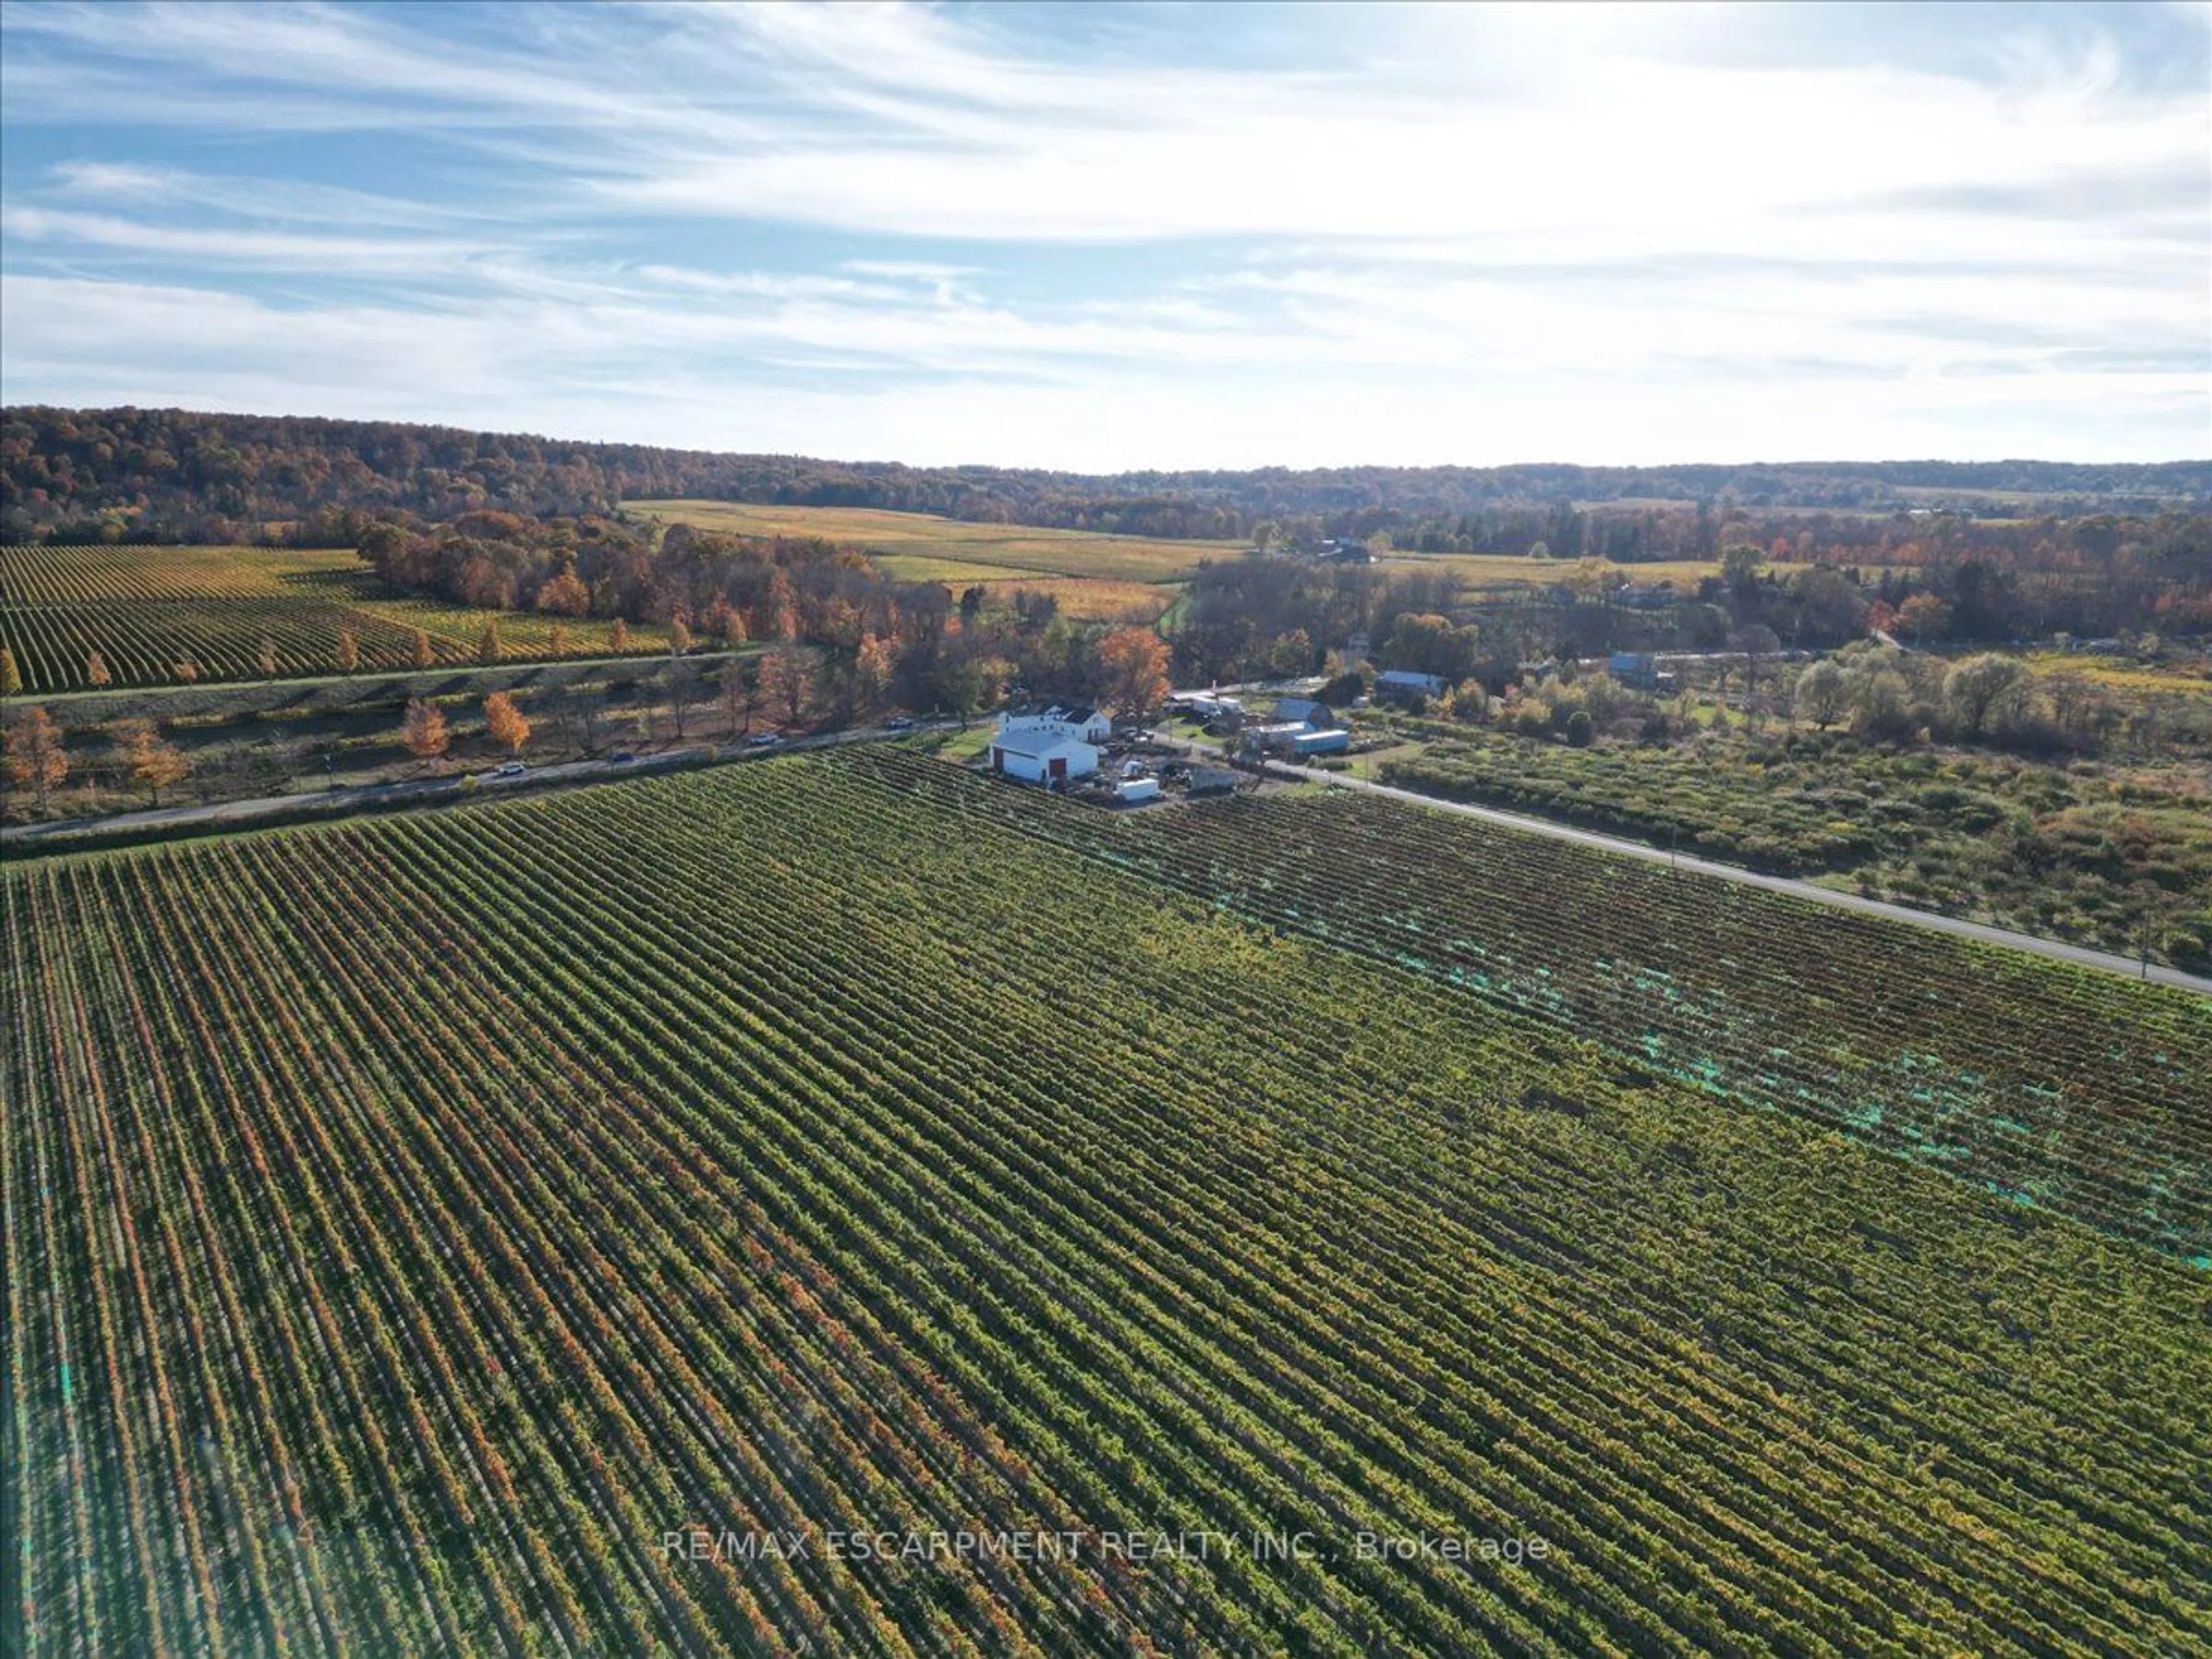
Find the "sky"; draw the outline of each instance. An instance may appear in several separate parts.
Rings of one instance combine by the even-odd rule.
[[[0,398],[9,403],[161,406],[416,421],[710,449],[1074,469],[1897,459],[2154,460],[2212,456],[2212,5],[964,6],[77,3],[0,3]]]

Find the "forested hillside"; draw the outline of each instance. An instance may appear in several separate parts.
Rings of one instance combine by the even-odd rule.
[[[1401,541],[1474,541],[1522,551],[1536,538],[1581,539],[1575,502],[1616,503],[1606,551],[1660,556],[1711,552],[1723,528],[1717,514],[1658,514],[1686,521],[1660,543],[1635,527],[1667,506],[1879,512],[1945,503],[1985,510],[2160,512],[2212,501],[2212,461],[2103,466],[2044,462],[1809,464],[1618,468],[1550,465],[1131,473],[1111,477],[979,466],[934,468],[564,441],[402,423],[128,409],[89,411],[21,406],[0,412],[0,540],[86,543],[111,539],[228,542],[254,539],[263,526],[337,507],[441,519],[484,507],[544,515],[606,511],[622,500],[687,496],[930,512],[969,520],[1179,537],[1244,537],[1272,520],[1296,533],[1393,533]]]

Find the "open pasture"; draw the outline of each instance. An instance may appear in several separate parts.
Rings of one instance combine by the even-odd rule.
[[[932,515],[858,508],[762,505],[712,501],[645,501],[629,504],[633,511],[702,528],[751,536],[817,536],[855,545],[876,556],[941,561],[963,568],[990,567],[1000,572],[1144,582],[1176,582],[1184,580],[1201,558],[1234,556],[1240,544],[1149,538],[1018,526],[970,523]],[[951,581],[953,577],[932,575],[926,579]]]

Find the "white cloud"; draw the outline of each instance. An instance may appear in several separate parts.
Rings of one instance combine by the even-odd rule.
[[[2144,58],[2189,58],[2139,13],[2017,9],[1966,26],[1930,13],[1589,7],[1128,14],[1082,52],[1041,33],[1070,15],[877,6],[399,12],[214,4],[10,7],[7,120],[77,126],[78,155],[8,182],[6,379],[44,398],[265,401],[315,364],[313,396],[352,410],[471,419],[557,408],[681,441],[1091,465],[1370,459],[2203,452],[2212,422],[2212,94]],[[408,168],[341,185],[290,165],[334,131],[386,127],[441,147],[472,182]],[[118,101],[195,142],[193,166],[132,148],[104,117]],[[1253,40],[1249,54],[1194,44],[1204,30]]]

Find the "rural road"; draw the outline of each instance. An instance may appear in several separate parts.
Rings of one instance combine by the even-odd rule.
[[[1270,762],[1267,774],[1364,793],[1697,873],[2169,987],[2212,997],[2212,980],[2158,963],[2144,964],[2122,956],[1872,899],[1789,878],[1773,876],[1539,818],[1422,794],[1408,789],[1280,762]],[[66,850],[77,839],[105,841],[112,835],[200,825],[247,829],[259,820],[341,815],[351,809],[464,799],[461,775],[161,809],[0,830],[0,848]],[[758,754],[780,754],[899,736],[884,727],[866,727],[795,739],[766,750],[748,750],[741,745],[697,745],[645,755],[630,763],[591,760],[538,768],[505,779],[482,774],[468,798],[618,779]],[[1200,747],[1169,735],[1152,734],[1170,745],[1197,754]],[[957,721],[921,724],[915,732],[957,730]]]
[[[2212,979],[2156,963],[2148,966],[2129,957],[1873,899],[1792,878],[1770,875],[1688,855],[1676,856],[1667,849],[1538,818],[1470,804],[1446,800],[1396,787],[1279,762],[1269,763],[1269,775],[1287,775],[1328,786],[1355,789],[1430,808],[1743,884],[1758,887],[1837,908],[1875,915],[1974,940],[2212,996]]]
[[[104,843],[114,836],[167,829],[250,828],[264,820],[325,819],[360,809],[381,809],[400,803],[428,804],[632,777],[721,761],[776,755],[957,727],[957,720],[920,724],[904,734],[883,727],[855,728],[787,741],[769,749],[752,750],[742,744],[699,744],[639,755],[635,761],[587,760],[532,768],[510,777],[462,774],[207,804],[175,806],[0,830],[0,848],[65,851],[78,840]]]

